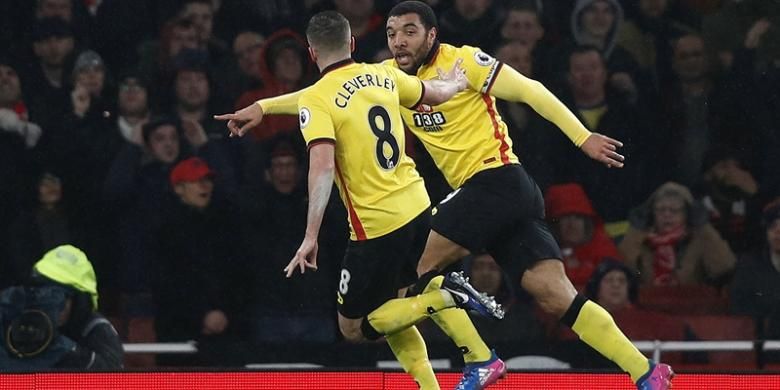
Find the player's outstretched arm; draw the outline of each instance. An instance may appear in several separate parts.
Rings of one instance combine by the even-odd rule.
[[[230,137],[241,137],[250,129],[261,123],[264,113],[264,112],[260,105],[254,103],[233,113],[229,113],[218,115],[214,115],[214,119],[218,120],[227,121],[227,129],[228,127]]]
[[[533,109],[545,118],[553,123],[566,134],[569,139],[591,158],[605,164],[609,167],[623,167],[624,157],[616,152],[617,148],[622,147],[622,142],[596,133],[591,133],[565,105],[540,82],[526,77],[508,65],[503,64],[491,91],[492,95],[501,99],[529,104]]]
[[[458,59],[452,68],[446,73],[440,69],[436,68],[440,79],[428,80],[424,80],[424,93],[421,102],[433,106],[441,104],[453,97],[454,95],[468,87],[468,79],[466,78],[464,69],[461,67],[462,59]]]
[[[309,200],[306,233],[303,241],[290,262],[284,269],[288,278],[292,276],[297,267],[304,274],[306,268],[317,269],[317,263],[318,245],[317,241],[325,210],[329,200],[333,184],[335,165],[335,146],[331,143],[319,143],[310,147],[310,165],[308,178]]]
[[[271,114],[277,114],[298,115],[298,99],[306,89],[303,89],[298,91],[274,97],[261,99],[252,104],[233,113],[229,113],[220,115],[215,115],[214,119],[226,121],[231,137],[238,136],[242,136],[250,129],[260,124],[264,115]]]

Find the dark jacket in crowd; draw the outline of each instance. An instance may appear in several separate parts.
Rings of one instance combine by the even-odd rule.
[[[184,204],[177,199],[166,204],[161,227],[154,235],[154,263],[150,266],[154,273],[154,298],[157,304],[156,324],[159,340],[164,341],[184,341],[198,338],[201,332],[203,318],[210,310],[223,310],[230,322],[236,296],[242,292],[238,276],[245,272],[244,253],[236,220],[238,219],[234,209],[226,204],[213,202],[205,209],[199,210]]]

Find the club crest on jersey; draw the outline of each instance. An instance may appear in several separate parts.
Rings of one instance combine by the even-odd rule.
[[[474,53],[474,58],[477,64],[478,64],[482,66],[488,66],[494,63],[495,62],[495,58],[481,51]]]
[[[429,105],[425,104],[421,104],[417,107],[417,111],[419,112],[428,113],[433,112],[433,108]]]
[[[306,127],[310,121],[311,117],[311,114],[308,108],[304,107],[303,106],[300,110],[299,115],[299,120],[300,128],[302,129]]]

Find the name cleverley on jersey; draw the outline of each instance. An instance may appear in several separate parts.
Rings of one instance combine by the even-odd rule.
[[[346,108],[352,95],[362,88],[374,86],[384,88],[390,91],[394,91],[396,87],[394,80],[375,74],[362,74],[352,78],[343,84],[342,85],[342,90],[339,90],[334,100],[336,105],[341,108]]]

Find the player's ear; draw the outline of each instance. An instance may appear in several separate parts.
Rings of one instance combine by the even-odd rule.
[[[317,62],[317,58],[315,50],[310,46],[309,45],[308,50],[309,56],[312,61],[312,62],[316,63]]]
[[[438,30],[436,27],[432,27],[428,30],[427,35],[427,39],[430,45],[432,45],[438,35]]]
[[[351,36],[350,37],[350,53],[354,53],[356,45],[356,41],[354,35],[353,35]]]

